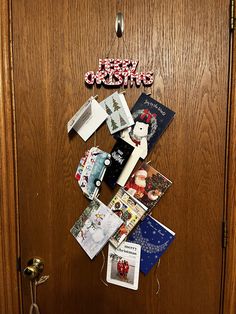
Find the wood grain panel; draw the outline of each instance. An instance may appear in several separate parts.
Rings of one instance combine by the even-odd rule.
[[[16,262],[18,254],[17,249],[16,201],[15,178],[14,138],[13,124],[13,104],[12,93],[11,48],[10,44],[11,40],[10,17],[9,1],[0,1],[0,8],[1,15],[0,26],[0,45],[1,49],[0,56],[0,140],[0,174],[0,236],[0,312],[4,314],[9,313],[20,314],[20,306],[19,289],[18,276],[16,266]]]
[[[231,104],[230,116],[230,127],[229,148],[228,163],[229,167],[228,182],[228,190],[227,213],[227,224],[228,230],[226,267],[225,276],[225,282],[224,305],[224,313],[234,314],[236,306],[236,269],[235,265],[236,257],[236,227],[235,229],[236,221],[236,185],[235,181],[236,175],[236,161],[235,163],[236,149],[235,135],[236,129],[236,111],[235,109],[236,91],[236,44],[234,40],[234,34],[232,33],[231,43],[232,45],[231,55],[232,57],[232,88],[230,91],[230,98],[229,100]]]
[[[224,171],[227,103],[228,29],[228,1],[208,0],[189,1],[185,0],[167,1],[161,0],[139,1],[131,0],[118,3],[125,17],[125,45],[121,38],[113,43],[116,1],[54,1],[40,1],[20,0],[13,2],[14,59],[17,137],[21,252],[24,263],[33,255],[43,256],[46,263],[45,273],[50,273],[50,280],[39,288],[39,305],[44,313],[85,313],[95,311],[99,313],[133,313],[134,303],[137,313],[175,314],[180,313],[219,313],[222,252],[221,247],[221,223],[223,218],[224,190]],[[156,297],[156,280],[154,270],[147,276],[140,275],[140,289],[136,292],[113,286],[106,287],[100,282],[99,275],[102,262],[102,255],[91,262],[69,233],[69,229],[87,204],[74,179],[74,173],[79,160],[85,150],[94,144],[95,136],[85,143],[77,136],[68,137],[66,133],[66,123],[72,115],[91,94],[98,94],[100,100],[112,92],[103,88],[86,89],[82,75],[89,70],[97,70],[98,58],[106,55],[111,46],[110,56],[139,58],[139,70],[153,69],[155,73],[155,82],[151,89],[152,95],[175,111],[177,116],[149,156],[155,167],[172,180],[174,184],[152,214],[177,233],[176,241],[163,257],[158,272],[161,288],[160,294]],[[96,143],[105,150],[109,151],[114,143],[105,125],[97,132]],[[127,100],[131,106],[144,88],[126,90]],[[24,312],[29,308],[28,284],[23,280],[24,302]],[[112,193],[104,184],[100,197],[105,203],[110,200]]]

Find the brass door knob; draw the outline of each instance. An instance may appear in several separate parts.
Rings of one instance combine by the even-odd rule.
[[[33,257],[35,258],[32,258],[28,261],[27,266],[24,270],[23,272],[24,276],[30,280],[34,280],[35,279],[43,272],[44,267],[44,263],[42,259],[37,257]]]

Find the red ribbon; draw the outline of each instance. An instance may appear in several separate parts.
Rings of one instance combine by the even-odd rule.
[[[144,109],[143,113],[142,113],[140,117],[143,121],[146,117],[146,122],[149,123],[150,123],[150,122],[153,117],[156,118],[156,114],[154,113],[153,115],[148,109]]]

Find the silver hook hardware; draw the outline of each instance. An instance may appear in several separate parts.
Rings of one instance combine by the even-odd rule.
[[[116,33],[117,37],[122,37],[124,30],[124,18],[122,13],[120,11],[118,14],[117,12],[115,24]]]

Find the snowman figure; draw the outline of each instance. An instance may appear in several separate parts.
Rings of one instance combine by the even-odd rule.
[[[90,233],[94,242],[96,243],[101,242],[104,238],[105,236],[103,232],[102,228],[99,227],[94,225],[94,223],[91,228],[89,230]]]
[[[121,138],[128,143],[132,145],[135,149],[135,153],[139,154],[142,159],[143,157],[143,159],[147,156],[148,152],[148,144],[147,139],[149,127],[149,124],[146,123],[142,121],[136,121],[136,122],[133,128],[130,127],[126,129],[121,132]]]

